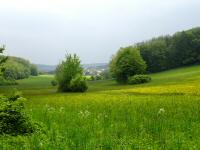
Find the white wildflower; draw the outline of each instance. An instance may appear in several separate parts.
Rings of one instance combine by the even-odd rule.
[[[55,111],[55,108],[53,107],[47,106],[46,109],[47,107],[47,111],[51,112]]]
[[[62,112],[63,112],[64,108],[65,107],[60,107],[59,111]]]
[[[164,108],[160,108],[158,112],[158,114],[164,114],[165,113],[165,109]]]
[[[89,116],[90,116],[91,112],[90,112],[87,110],[83,111],[80,111],[79,114],[81,117],[86,118]]]

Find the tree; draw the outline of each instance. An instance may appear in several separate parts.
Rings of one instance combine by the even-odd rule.
[[[77,76],[83,76],[83,68],[81,67],[81,63],[79,58],[76,54],[72,55],[71,54],[67,54],[65,58],[66,59],[62,61],[62,63],[57,66],[56,71],[56,77],[55,75],[57,82],[58,80],[58,90],[62,92],[65,92],[74,91],[74,88],[72,91],[71,83],[73,83],[73,88],[75,86],[74,84],[78,82],[77,80],[76,82],[72,82],[72,80],[74,81],[75,78],[77,78]],[[81,82],[83,82],[82,78],[80,81]],[[85,80],[83,81],[86,82]]]
[[[129,46],[131,47],[121,48],[120,49],[115,56],[114,55],[110,63],[110,71],[113,77],[116,78],[117,82],[121,83],[125,83],[128,81],[128,77],[138,74],[144,74],[146,71],[146,64],[144,60],[142,58],[140,54],[139,50],[134,47]]]
[[[175,36],[172,37],[173,41],[172,44],[170,46],[170,52],[171,66],[178,67],[187,65],[191,65],[200,63],[200,28],[196,28],[186,31],[179,32],[173,35]]]
[[[4,71],[3,75],[5,79],[17,80],[20,79],[28,78],[30,75],[31,74],[30,65],[25,65],[22,63],[20,63],[11,57],[9,57],[7,61],[4,65],[5,70]]]
[[[34,76],[38,76],[38,67],[37,69],[36,65],[31,64],[30,69],[31,71],[31,75]]]
[[[38,75],[38,71],[37,67],[29,62],[29,61],[22,58],[14,57],[9,56],[8,58],[7,56],[7,61],[5,62],[3,66],[4,70],[2,74],[5,79],[15,80],[27,78],[31,75],[36,76]],[[0,60],[2,58],[4,58],[4,56],[0,56]]]
[[[165,70],[184,66],[189,65],[200,64],[200,27],[196,28],[194,28],[186,31],[178,32],[171,36],[167,35],[168,36],[163,36],[156,38],[154,38],[145,42],[139,43],[135,45],[140,51],[142,56],[146,63],[148,67],[148,69],[147,67],[148,72],[157,72]]]
[[[4,67],[2,65],[6,62],[7,58],[7,57],[1,55],[0,60],[0,69],[1,75],[4,70]],[[5,45],[4,44],[1,48],[0,46],[0,54],[2,54],[3,53],[5,49]]]
[[[168,65],[168,55],[169,49],[168,49],[170,38],[169,36],[164,36],[156,38],[155,38],[146,42],[144,42],[137,44],[137,47],[140,51],[141,55],[145,61],[148,67],[147,68],[148,72],[156,72],[165,70],[169,68]]]

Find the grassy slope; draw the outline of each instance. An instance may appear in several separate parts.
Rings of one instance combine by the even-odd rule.
[[[50,84],[52,76],[47,76],[33,77],[29,79],[19,81],[19,85],[14,87],[23,92],[28,99],[27,104],[27,110],[31,115],[33,119],[43,123],[46,129],[46,134],[37,134],[27,137],[14,137],[12,138],[0,137],[2,148],[15,149],[69,149],[111,149],[109,148],[120,149],[122,148],[127,149],[171,149],[198,149],[200,146],[200,97],[200,88],[199,84],[200,80],[200,66],[191,67],[178,69],[151,75],[153,80],[151,83],[136,86],[124,85],[118,85],[113,81],[98,81],[89,83],[89,91],[86,93],[57,93],[56,88],[52,88]],[[9,91],[12,87],[0,87],[1,93]],[[164,111],[158,112],[164,109]]]

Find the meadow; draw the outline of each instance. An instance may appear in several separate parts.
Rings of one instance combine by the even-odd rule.
[[[39,150],[48,149],[81,149],[79,150],[88,149],[154,149],[199,149],[200,145],[200,70],[200,66],[194,66],[152,74],[152,82],[146,84],[136,85],[120,85],[111,80],[97,81],[93,81],[89,82],[89,90],[85,93],[58,93],[56,87],[52,87],[50,83],[54,76],[44,75],[36,77],[32,77],[18,81],[19,85],[13,86],[8,86],[0,87],[1,94],[7,93],[12,89],[19,89],[27,99],[26,103],[26,111],[33,120],[43,124],[44,131],[40,133],[36,133],[26,136],[0,136],[0,149],[35,149]]]

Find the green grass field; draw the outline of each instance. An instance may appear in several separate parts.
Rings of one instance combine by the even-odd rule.
[[[19,137],[3,136],[0,137],[0,149],[34,149],[38,150],[49,149],[82,149],[134,149],[199,149],[200,145],[200,66],[195,66],[163,72],[156,74],[152,74],[152,82],[140,85],[119,85],[112,81],[103,81],[89,82],[89,90],[85,93],[57,93],[56,88],[51,86],[50,82],[54,76],[45,76],[33,77],[19,81],[19,85],[10,87],[11,86],[0,87],[0,92],[3,94],[14,88],[20,90],[27,99],[26,104],[26,110],[33,120],[40,122],[44,125],[45,133],[36,133],[29,136],[17,136]]]

